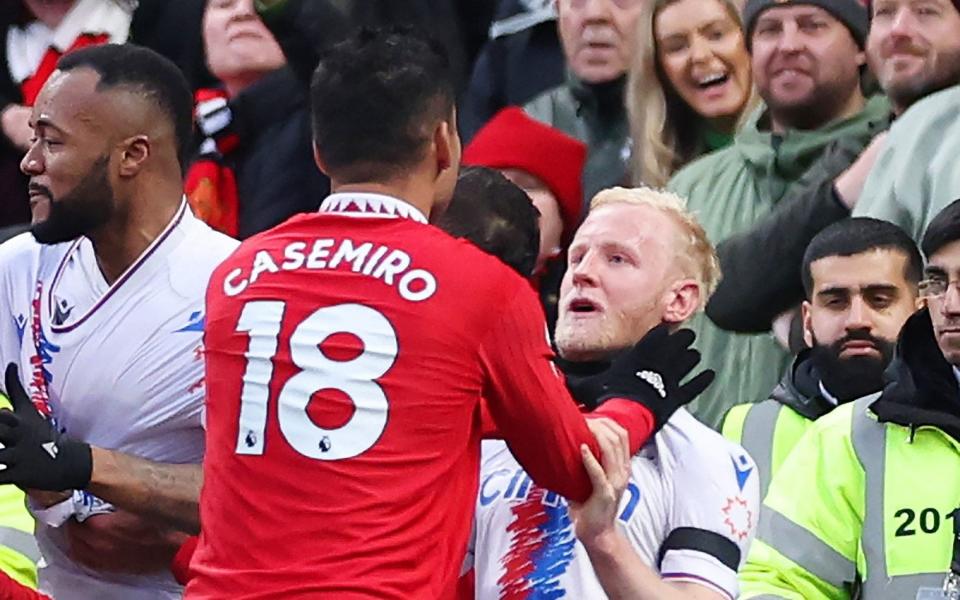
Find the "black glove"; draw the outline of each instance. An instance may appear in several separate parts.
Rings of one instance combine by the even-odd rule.
[[[597,375],[602,387],[596,402],[597,406],[610,398],[623,398],[637,402],[650,410],[655,420],[655,431],[659,430],[678,408],[690,402],[705,390],[714,379],[715,373],[711,370],[705,370],[685,384],[680,384],[700,362],[700,352],[690,347],[696,336],[690,329],[683,329],[671,334],[667,325],[660,325],[652,330],[632,348],[617,355],[605,371]],[[580,382],[579,386],[586,390],[588,384]],[[589,386],[596,390],[596,382],[590,382]]]
[[[40,414],[20,383],[17,365],[12,363],[6,369],[5,379],[6,391],[14,410],[0,410],[0,443],[4,444],[0,452],[0,484],[15,484],[24,489],[59,491],[84,488],[89,484],[92,473],[92,453],[88,444],[72,440],[56,430],[52,422]]]

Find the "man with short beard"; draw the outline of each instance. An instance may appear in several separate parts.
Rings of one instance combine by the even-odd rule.
[[[960,11],[960,0],[927,0],[923,2],[910,2],[906,0],[880,0],[874,3],[871,35],[885,38],[879,46],[880,57],[871,63],[882,85],[897,107],[910,107],[891,128],[884,145],[863,187],[853,214],[876,217],[896,223],[918,241],[933,218],[947,205],[960,195],[960,169],[956,169],[956,159],[960,152]]]
[[[920,245],[927,262],[918,290],[923,307],[904,323],[882,392],[849,402],[816,421],[796,445],[771,482],[761,510],[758,533],[740,577],[744,599],[869,600],[953,599],[960,579],[960,548],[955,531],[960,495],[960,293],[960,203],[951,203],[931,222]]]
[[[759,495],[754,463],[740,447],[721,437],[680,408],[641,450],[629,458],[630,482],[614,528],[623,544],[612,557],[592,539],[577,540],[566,501],[533,482],[504,442],[484,441],[474,533],[467,560],[474,563],[477,600],[514,597],[602,599],[612,580],[628,579],[635,593],[625,596],[637,600],[719,600],[737,596],[736,573],[754,532]],[[715,254],[702,228],[675,195],[644,188],[634,189],[612,188],[595,196],[586,220],[575,235],[568,254],[568,267],[562,283],[556,343],[571,390],[590,391],[590,375],[602,371],[638,341],[666,337],[666,329],[679,327],[704,304],[719,276]],[[638,564],[609,578],[591,567],[591,560],[635,560]],[[594,409],[590,392],[579,396]],[[660,377],[641,369],[651,383]],[[542,451],[550,456],[555,450],[546,446]],[[611,454],[604,452],[605,466]]]
[[[854,218],[838,222],[826,228],[812,240],[803,259],[802,275],[808,298],[802,305],[805,342],[810,347],[800,353],[768,400],[755,404],[737,405],[728,412],[723,425],[723,436],[742,445],[756,461],[760,478],[762,498],[771,479],[791,449],[813,422],[839,405],[881,390],[883,372],[892,357],[895,341],[903,324],[915,309],[917,287],[922,271],[922,259],[915,244],[901,229],[889,223],[869,218]]]
[[[213,268],[237,246],[235,241],[212,230],[192,215],[182,193],[181,161],[191,137],[191,95],[186,80],[174,64],[150,50],[132,45],[102,45],[65,55],[40,92],[29,119],[34,136],[20,166],[29,179],[32,229],[0,246],[0,364],[7,366],[4,387],[14,410],[0,412],[0,484],[14,484],[27,491],[37,520],[36,538],[42,554],[39,589],[61,600],[108,597],[147,600],[177,599],[183,594],[166,567],[187,531],[196,531],[204,440],[203,298]]]
[[[859,78],[866,62],[863,50],[868,24],[866,8],[856,0],[750,0],[744,8],[744,22],[756,86],[766,105],[748,120],[731,146],[697,160],[676,174],[667,187],[688,199],[691,210],[697,213],[713,243],[717,244],[750,228],[773,210],[784,196],[801,185],[801,177],[817,163],[830,143],[843,138],[870,140],[877,122],[885,121],[890,108],[885,98],[864,99]],[[724,413],[735,403],[760,401],[775,384],[791,355],[766,331],[753,335],[735,335],[721,330],[714,322],[701,315],[692,322],[705,363],[719,373],[714,386],[691,407],[695,415],[712,425],[718,425]]]
[[[892,115],[898,119],[886,142],[886,133],[878,134],[865,150],[862,141],[850,138],[837,140],[826,150],[817,167],[806,174],[798,188],[785,195],[773,212],[745,232],[731,237],[717,246],[724,278],[707,307],[707,315],[721,328],[744,333],[767,331],[780,314],[797,306],[805,297],[799,269],[805,249],[815,235],[828,225],[853,215],[877,217],[897,224],[918,241],[929,216],[960,194],[960,179],[950,165],[960,148],[950,145],[960,137],[960,89],[941,91],[960,84],[960,0],[879,0],[871,4],[872,16],[866,47],[868,62],[891,103]]]

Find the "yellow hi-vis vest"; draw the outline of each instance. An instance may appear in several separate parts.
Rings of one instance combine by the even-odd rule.
[[[27,509],[25,494],[14,485],[0,485],[0,569],[15,580],[34,589],[37,587],[37,564],[41,555],[34,537],[35,521]],[[0,408],[12,408],[6,396],[0,394]]]
[[[724,437],[742,446],[754,460],[759,478],[761,500],[765,497],[771,480],[789,453],[813,422],[788,406],[773,399],[768,399],[762,402],[737,405],[730,409],[724,419],[721,432]]]
[[[922,600],[937,597],[950,564],[953,542],[952,512],[960,505],[960,443],[939,429],[928,425],[912,429],[891,423],[880,423],[867,407],[877,398],[876,394],[842,406],[816,422],[794,448],[773,479],[761,510],[757,536],[741,574],[741,598],[805,600],[852,598],[852,591],[859,586],[862,600]]]

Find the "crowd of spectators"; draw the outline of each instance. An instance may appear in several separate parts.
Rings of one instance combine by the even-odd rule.
[[[587,382],[660,325],[693,330],[701,364],[716,377],[675,416],[659,419],[649,446],[663,464],[652,475],[633,462],[633,481],[651,485],[663,507],[644,505],[640,519],[658,519],[656,537],[621,517],[629,551],[610,553],[607,532],[588,529],[590,510],[573,503],[581,543],[562,576],[517,576],[515,548],[498,545],[515,507],[485,501],[486,482],[515,469],[515,480],[496,494],[523,500],[538,492],[506,446],[484,451],[476,523],[460,594],[486,600],[532,590],[548,598],[561,579],[571,594],[665,599],[680,591],[752,598],[960,598],[922,594],[950,581],[960,590],[960,536],[947,521],[960,517],[960,409],[960,204],[960,0],[297,0],[5,0],[0,18],[0,239],[12,249],[38,221],[39,131],[38,102],[58,93],[51,81],[63,56],[108,44],[142,45],[175,64],[193,97],[193,132],[171,146],[177,159],[137,185],[160,194],[177,162],[188,212],[231,241],[210,241],[221,252],[300,215],[314,213],[338,185],[323,162],[317,112],[317,64],[358,31],[418,31],[436,41],[449,66],[455,101],[454,131],[432,145],[443,186],[462,164],[447,212],[426,215],[433,224],[497,257],[528,281],[540,300],[550,340],[576,400],[602,395]],[[139,521],[101,539],[66,536],[57,547],[78,564],[78,579],[49,579],[42,589],[58,599],[93,597],[69,582],[102,576],[118,589],[148,580],[153,598],[177,597],[182,592],[167,571],[154,582],[148,570],[172,563],[182,584],[189,576],[195,529],[182,524],[154,530]],[[38,555],[22,491],[4,485],[0,509],[0,565],[11,579],[36,589]],[[86,481],[97,488],[54,499],[24,488],[43,527],[50,505],[67,502],[95,523],[98,512],[151,512],[98,479],[95,465]],[[372,117],[349,122],[367,147],[400,147],[414,133],[387,131]],[[599,351],[578,354],[573,313],[597,313]],[[719,520],[699,514],[658,478],[672,477],[717,509]],[[111,276],[107,262],[92,258],[77,268],[103,271],[102,293],[139,263],[127,261]],[[716,563],[703,574],[676,575],[688,566],[677,554],[695,550]],[[683,452],[709,462],[722,455],[729,482],[686,461]],[[661,588],[622,557],[634,554],[673,587]],[[12,309],[7,328],[21,339],[33,325]],[[375,114],[390,98],[358,99],[356,114]],[[672,534],[673,529],[714,531],[721,541]],[[617,479],[607,463],[605,475],[586,466],[594,484]],[[62,326],[75,308],[65,301],[53,307]],[[81,548],[105,552],[103,561],[76,558]],[[655,273],[634,279],[623,264]],[[121,559],[156,549],[155,560]],[[188,312],[203,317],[200,295]]]

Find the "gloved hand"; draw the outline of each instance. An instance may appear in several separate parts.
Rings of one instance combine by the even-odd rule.
[[[690,402],[705,390],[714,379],[715,373],[709,369],[702,372],[685,384],[680,384],[700,362],[700,352],[690,347],[696,336],[690,329],[683,329],[671,334],[667,325],[660,325],[652,330],[633,347],[618,354],[607,369],[592,377],[579,381],[576,387],[582,391],[589,391],[596,395],[596,406],[612,398],[622,398],[634,401],[646,407],[654,415],[655,431],[660,429],[678,408]]]
[[[88,444],[70,439],[56,430],[52,422],[40,414],[21,385],[16,364],[12,363],[6,369],[5,379],[6,391],[14,410],[0,410],[0,442],[4,447],[0,451],[0,484],[15,484],[21,488],[54,491],[85,488],[89,483],[92,473],[92,454]]]

